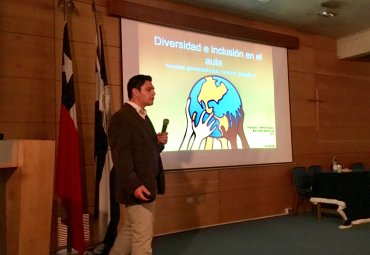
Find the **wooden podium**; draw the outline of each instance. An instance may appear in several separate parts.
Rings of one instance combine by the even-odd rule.
[[[38,255],[50,253],[50,239],[52,215],[52,207],[54,175],[55,141],[37,140],[4,140],[0,142],[0,254],[13,255]]]

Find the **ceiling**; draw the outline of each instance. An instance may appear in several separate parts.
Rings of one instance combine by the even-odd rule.
[[[343,0],[337,1],[331,0],[327,1],[323,0],[171,0],[172,2],[183,3],[216,11],[220,11],[244,17],[249,19],[293,28],[299,31],[325,36],[337,39],[349,35],[370,29],[370,0]],[[319,11],[326,11],[334,12],[335,16],[330,18],[318,15]]]

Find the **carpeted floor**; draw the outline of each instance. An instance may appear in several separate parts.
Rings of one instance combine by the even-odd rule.
[[[357,225],[353,225],[351,228],[342,230],[337,227],[343,222],[337,217],[325,217],[321,220],[317,220],[311,213],[294,216],[295,215],[289,215],[250,221],[219,226],[156,237],[153,242],[154,255],[284,255],[370,255],[370,223]]]

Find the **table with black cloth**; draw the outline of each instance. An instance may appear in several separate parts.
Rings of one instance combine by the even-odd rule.
[[[315,204],[319,203],[330,204],[334,204],[338,206],[337,210],[344,220],[350,220],[353,224],[357,224],[366,222],[370,222],[370,171],[354,171],[350,172],[344,172],[340,173],[334,172],[324,172],[316,173],[313,177],[313,181],[311,202]]]

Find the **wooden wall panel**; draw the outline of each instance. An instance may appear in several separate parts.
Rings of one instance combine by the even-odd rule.
[[[113,47],[120,48],[121,38],[120,21],[121,20],[115,17],[107,16],[107,12],[106,8],[99,8],[99,9],[102,13],[103,17],[102,18],[102,23],[104,28],[103,35],[104,45],[111,47]]]
[[[287,185],[288,187],[291,183],[290,178],[290,174],[289,170],[290,168],[289,164],[285,165],[280,165],[276,164],[278,165],[247,167],[240,167],[221,170],[219,172],[219,184],[221,192],[233,190],[259,188],[269,186]]]
[[[79,119],[81,123],[85,123],[94,124],[95,122],[95,112],[96,90],[96,84],[94,83],[75,83],[75,89],[76,103],[78,106],[78,110],[77,114],[81,116]]]
[[[326,108],[325,105],[320,108],[320,125],[325,127],[329,126],[352,127],[356,127],[360,129],[364,127],[369,127],[369,123],[370,117],[366,111],[367,108],[364,108],[360,106],[356,106],[352,104],[348,101],[343,100],[343,102],[339,101],[338,103],[334,104],[327,104]]]
[[[106,63],[107,73],[108,83],[112,85],[120,85],[121,87],[122,81],[122,72],[124,72],[124,70],[122,70],[121,55],[121,51],[119,46],[119,48],[115,47],[105,47],[106,59]]]
[[[289,83],[290,85],[289,90],[290,94],[290,98],[295,98],[309,100],[314,100],[315,98],[315,85],[316,87],[315,80],[315,75],[311,73],[305,72],[303,72],[289,71],[288,76],[289,74]]]
[[[301,48],[306,47],[315,49],[319,49],[332,52],[336,52],[336,44],[332,38],[329,38],[317,35],[301,33],[299,35]]]
[[[54,37],[54,31],[53,27],[54,21],[54,5],[53,1],[47,0],[2,0],[0,3],[0,31],[5,31],[33,35],[38,35],[44,37]]]
[[[286,213],[284,208],[293,208],[293,202],[294,192],[292,188],[292,184],[288,185],[275,185],[271,186],[267,185],[256,188],[249,188],[220,192],[220,217],[222,223],[237,221],[244,219],[250,219]]]
[[[217,192],[219,187],[218,172],[217,170],[204,170],[202,171],[186,171],[166,172],[165,179],[166,177],[166,192],[165,197],[182,196],[210,193]]]
[[[290,71],[289,73],[290,95],[290,102],[291,110],[290,108],[291,120],[291,126],[316,126],[317,113],[316,108],[316,98],[315,79],[315,75],[308,73]]]
[[[358,146],[364,143],[368,143],[369,139],[368,138],[366,139],[367,135],[370,130],[370,127],[353,127],[349,126],[343,127],[324,127],[320,129],[319,135],[318,140],[319,138],[320,143],[326,140],[327,141],[338,142],[342,141],[355,142],[353,143],[358,142]],[[365,151],[369,150],[370,148],[370,147],[367,147]]]
[[[45,79],[52,80],[54,77],[54,48],[53,39],[44,37],[30,36],[5,32],[0,32],[0,55],[2,59],[0,63],[0,76],[17,77],[33,79]]]
[[[370,125],[370,117],[367,110],[370,109],[370,102],[368,99],[370,96],[370,81],[351,78],[332,76],[317,75],[317,84],[319,91],[319,95],[321,100],[320,105],[320,125],[323,126],[362,127]]]
[[[201,171],[170,171],[166,172],[166,191],[165,195],[160,195],[157,204],[157,208],[155,228],[155,233],[159,234],[175,232],[182,230],[196,228],[200,226],[208,226],[220,223],[219,219],[218,170],[203,170]]]
[[[331,163],[333,156],[332,154],[328,155],[324,154],[318,154],[316,150],[315,152],[311,153],[299,154],[294,154],[293,156],[294,164],[296,165],[292,166],[292,168],[295,166],[305,166],[307,167],[311,165],[320,165],[325,169],[329,169],[331,165]]]
[[[122,95],[122,86],[110,86],[111,92],[111,112],[113,113],[119,109],[121,108],[123,100]]]
[[[82,156],[84,160],[83,162],[87,165],[91,165],[94,164],[94,124],[80,124],[78,128],[79,128],[79,132],[81,141],[81,146],[83,150],[83,154]]]
[[[201,194],[189,196],[163,197],[159,197],[156,204],[156,216],[154,230],[156,234],[161,234],[175,232],[197,228],[200,226],[209,226],[221,223],[220,222],[219,209],[219,197],[218,193],[209,193],[205,194]]]
[[[315,61],[314,55],[315,57],[314,52],[315,52],[313,48],[304,47],[300,46],[299,50],[288,50],[288,67],[289,71],[297,71],[309,73],[314,73],[314,59]]]
[[[308,154],[317,153],[318,151],[318,133],[315,127],[297,126],[292,126],[292,138],[293,154],[295,155],[304,154]]]
[[[25,122],[51,123],[55,122],[55,114],[54,110],[55,106],[55,92],[54,81],[50,80],[42,80],[19,78],[4,78],[0,77],[0,95],[5,95],[0,97],[0,109],[2,109],[2,113],[0,115],[0,122]]]
[[[56,134],[55,123],[41,123],[19,122],[20,123],[10,121],[8,122],[0,122],[0,132],[4,133],[5,137],[4,139],[18,139],[20,136],[22,139],[45,140],[53,140],[56,138]]]
[[[219,176],[220,188],[220,211],[221,223],[223,223],[249,219],[285,213],[285,208],[292,208],[293,193],[291,178],[291,170],[292,165],[282,165],[254,167],[248,167],[232,169],[220,170]]]
[[[343,77],[350,77],[359,79],[370,80],[369,74],[370,66],[370,62],[366,62],[346,60],[341,60],[337,59],[336,52],[327,51],[321,50],[315,50],[315,72],[319,74],[323,74],[327,75]]]
[[[367,134],[370,130],[370,128],[356,128],[346,127],[340,128],[336,127],[334,128],[322,128],[320,131],[320,136],[318,152],[321,153],[330,153],[330,152],[335,154],[344,153],[368,152],[370,149],[370,140]]]

